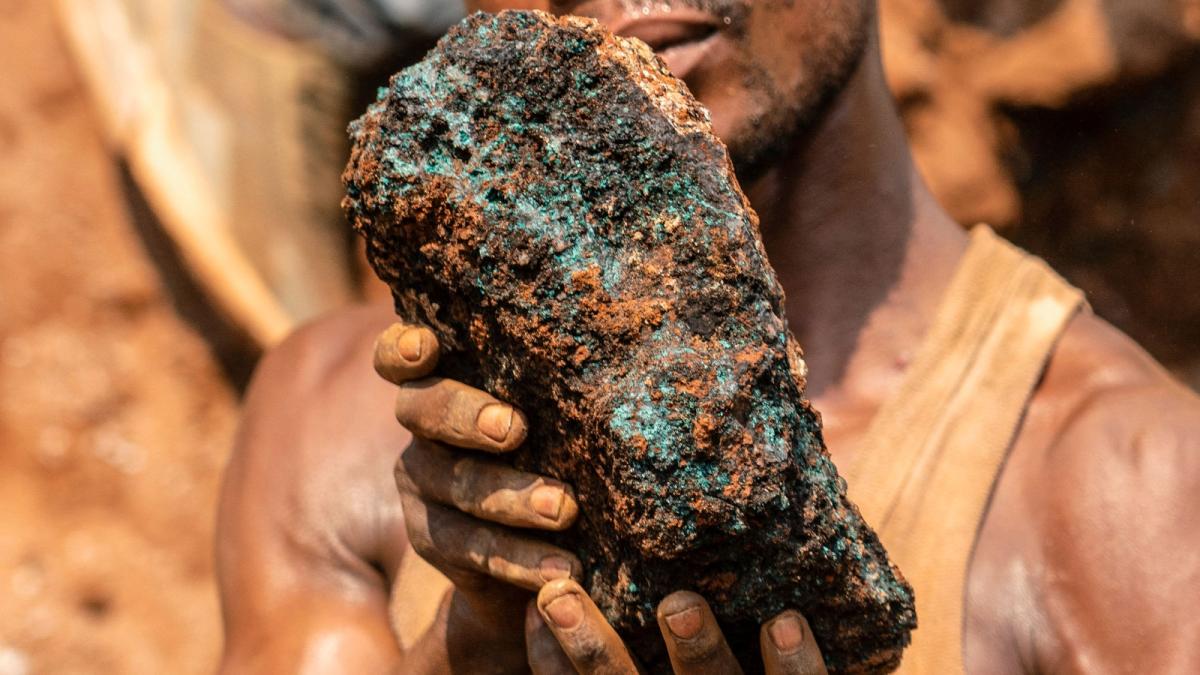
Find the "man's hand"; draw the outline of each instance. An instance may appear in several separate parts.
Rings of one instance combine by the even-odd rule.
[[[439,358],[439,345],[434,333],[425,327],[395,324],[380,334],[375,347],[375,369],[382,377],[399,386],[395,407],[396,419],[414,434],[415,441],[403,453],[394,470],[408,535],[414,550],[448,577],[470,610],[469,622],[496,636],[518,625],[529,594],[552,580],[581,575],[581,566],[576,556],[533,537],[529,530],[559,531],[571,526],[579,510],[570,488],[557,480],[518,471],[494,457],[519,448],[527,433],[526,419],[520,411],[480,390],[445,378],[429,377]],[[511,640],[519,648],[519,632]]]
[[[576,580],[582,571],[577,557],[532,536],[529,530],[558,531],[571,526],[579,509],[570,488],[557,480],[518,471],[494,458],[518,448],[527,434],[526,417],[517,409],[463,383],[430,376],[440,355],[437,337],[426,327],[395,324],[380,334],[375,347],[375,370],[398,387],[395,415],[416,439],[397,461],[396,474],[407,532],[414,550],[454,582],[456,593],[465,600],[470,616],[451,616],[482,631],[484,639],[503,638],[525,607],[526,657],[535,675],[571,674],[635,675],[638,671],[626,647]],[[741,672],[707,603],[695,593],[679,592],[665,598],[658,608],[658,620],[676,674]],[[806,621],[796,612],[785,612],[762,627],[762,649],[767,675],[815,675],[827,672]],[[520,647],[520,634],[508,636],[508,644]],[[528,591],[540,591],[535,602],[530,602]]]
[[[585,591],[574,581],[566,579],[546,583],[526,612],[526,641],[529,664],[534,675],[635,675],[638,671],[628,650]],[[734,675],[742,672],[729,647],[708,604],[697,594],[684,591],[667,596],[658,607],[657,618],[676,675]],[[805,619],[796,612],[787,610],[764,625],[760,633],[760,643],[766,675],[823,675],[827,673],[818,647]]]

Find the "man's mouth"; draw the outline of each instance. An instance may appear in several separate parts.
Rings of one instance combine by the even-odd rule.
[[[655,51],[663,59],[674,76],[683,79],[701,61],[716,38],[722,25],[721,19],[706,13],[688,9],[676,8],[672,11],[658,10],[647,13],[638,12],[623,17],[613,24],[612,31],[618,35],[640,39]]]

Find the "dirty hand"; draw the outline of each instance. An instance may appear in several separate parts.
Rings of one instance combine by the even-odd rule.
[[[628,650],[585,591],[574,580],[565,579],[546,583],[526,611],[526,643],[529,666],[534,675],[636,675],[638,671]],[[657,617],[675,675],[717,675],[740,674],[742,670],[732,653],[709,606],[700,595],[682,590],[668,596],[658,606]],[[827,671],[813,635],[805,619],[795,611],[785,611],[765,624],[759,633],[765,672],[769,675],[825,675]]]
[[[395,324],[380,334],[375,347],[375,368],[382,377],[399,386],[395,407],[396,419],[414,435],[414,442],[402,453],[395,470],[408,535],[414,550],[448,577],[471,612],[471,622],[503,632],[519,625],[529,595],[550,580],[580,575],[582,569],[576,556],[536,538],[532,530],[559,531],[571,526],[579,510],[571,489],[560,481],[516,470],[496,457],[519,447],[527,435],[526,419],[520,411],[480,390],[449,379],[429,377],[440,355],[436,335],[426,327]],[[511,640],[520,648],[519,632]]]

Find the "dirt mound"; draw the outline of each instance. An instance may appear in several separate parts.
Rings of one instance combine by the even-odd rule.
[[[53,24],[52,3],[18,0],[0,7],[0,60],[5,63],[5,82],[0,94],[0,271],[0,528],[0,673],[208,673],[219,650],[219,622],[211,559],[211,542],[218,477],[235,421],[235,397],[203,341],[176,314],[138,238],[124,199],[120,172],[104,150],[88,99]]]

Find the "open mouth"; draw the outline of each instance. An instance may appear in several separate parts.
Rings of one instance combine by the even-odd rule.
[[[695,23],[660,19],[634,22],[617,32],[623,36],[638,38],[659,53],[692,43],[701,42],[716,33],[717,27],[707,23]]]
[[[635,15],[625,20],[619,21],[612,27],[616,35],[641,39],[661,57],[675,76],[682,78],[703,59],[709,45],[714,41],[721,27],[720,21],[708,14],[686,11],[676,11],[669,13],[658,13],[647,15]]]

